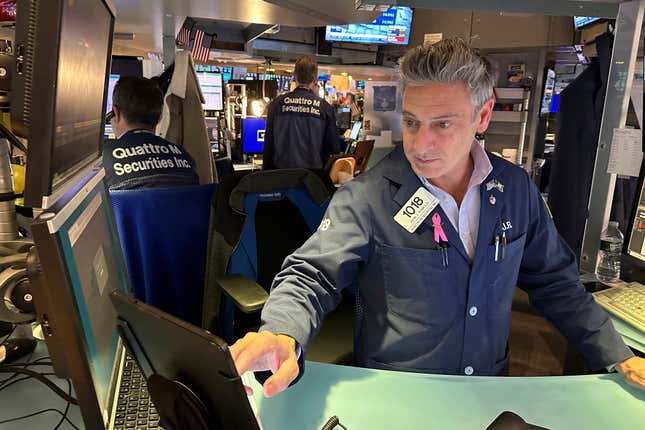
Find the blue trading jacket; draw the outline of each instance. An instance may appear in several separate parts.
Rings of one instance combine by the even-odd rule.
[[[322,169],[330,155],[340,153],[340,138],[333,109],[326,101],[315,95],[310,89],[299,87],[293,91],[277,98],[269,105],[267,119],[267,126],[263,151],[263,169],[305,168],[314,169]]]
[[[276,276],[270,297],[262,312],[263,330],[291,335],[305,349],[320,327],[323,317],[339,303],[342,290],[358,283],[361,306],[355,329],[354,353],[356,364],[375,368],[446,374],[499,375],[508,365],[508,343],[513,293],[516,285],[527,292],[531,301],[569,340],[584,357],[591,368],[599,369],[630,357],[631,353],[613,327],[607,314],[598,306],[580,283],[574,255],[559,236],[537,189],[522,169],[490,154],[493,170],[481,186],[480,226],[474,259],[470,262],[458,234],[448,221],[443,226],[448,239],[447,266],[434,237],[431,218],[435,212],[448,219],[438,205],[414,233],[409,233],[392,218],[421,186],[399,146],[376,166],[337,191],[317,232],[299,249],[285,260],[282,271]],[[506,236],[505,250],[495,245],[495,236]]]

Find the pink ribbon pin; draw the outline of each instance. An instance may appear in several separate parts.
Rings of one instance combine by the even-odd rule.
[[[435,242],[439,243],[440,239],[445,242],[449,241],[448,240],[442,226],[440,214],[436,213],[432,216],[432,221],[434,229],[434,238]]]

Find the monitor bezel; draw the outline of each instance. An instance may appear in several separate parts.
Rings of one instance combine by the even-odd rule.
[[[88,204],[97,194],[101,194],[108,224],[111,230],[112,246],[119,249],[113,254],[117,265],[122,268],[125,275],[125,263],[120,251],[121,247],[111,206],[110,197],[103,181],[105,170],[98,167],[85,176],[76,176],[75,185],[60,198],[53,207],[41,214],[32,224],[32,232],[41,269],[30,274],[30,282],[32,283],[36,318],[40,322],[56,376],[71,379],[86,428],[104,428],[114,415],[110,409],[114,402],[117,372],[123,357],[123,347],[119,338],[116,348],[116,353],[106,405],[101,405],[95,389],[88,357],[89,353],[70,274],[67,268],[61,232],[61,228],[78,209]],[[130,291],[127,275],[120,278],[120,285],[123,290]]]
[[[29,16],[33,14],[18,15],[16,25],[16,47],[29,44],[29,25],[36,25],[38,29],[33,40],[33,49],[25,54],[25,68],[29,67],[32,72],[23,74],[14,71],[14,80],[17,84],[18,91],[12,91],[12,116],[17,116],[16,127],[19,133],[29,140],[24,196],[25,206],[37,208],[46,208],[51,206],[56,199],[52,197],[62,195],[75,183],[69,180],[80,172],[89,170],[101,155],[101,135],[97,135],[96,152],[91,153],[64,172],[56,172],[56,179],[51,167],[56,123],[56,97],[63,9],[66,0],[51,0],[34,3],[24,0],[18,7],[32,7],[38,22],[31,22]],[[116,10],[111,0],[94,0],[103,4],[110,15],[109,31],[105,65],[104,89],[103,93],[100,130],[104,130],[107,93],[111,63],[111,57]],[[25,100],[23,91],[26,87],[30,88],[30,96]],[[53,49],[44,49],[52,46],[57,48]]]

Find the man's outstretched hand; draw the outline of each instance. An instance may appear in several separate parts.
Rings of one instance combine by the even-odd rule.
[[[264,371],[269,370],[274,374],[266,380],[263,386],[264,397],[271,397],[285,390],[299,374],[299,368],[296,355],[295,340],[287,335],[276,335],[266,330],[258,333],[250,332],[230,347],[230,351],[238,372],[240,376],[248,371]],[[248,394],[252,394],[251,387],[245,387]]]
[[[635,387],[645,390],[645,359],[638,357],[632,357],[616,365],[616,369],[625,379],[627,383]]]

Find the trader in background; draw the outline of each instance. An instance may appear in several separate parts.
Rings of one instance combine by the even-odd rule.
[[[298,168],[307,168],[322,169],[329,156],[340,152],[340,139],[335,117],[332,107],[323,99],[316,95],[318,70],[317,64],[313,58],[305,56],[296,61],[294,73],[297,88],[290,92],[274,99],[268,108],[267,123],[263,154],[263,169]]]
[[[163,100],[163,95],[159,87],[148,78],[121,77],[116,85],[113,94],[113,116],[111,124],[118,138],[105,144],[103,150],[103,163],[106,173],[105,182],[110,190],[116,190],[163,187],[198,184],[199,180],[195,168],[195,163],[191,156],[182,148],[154,134],[154,130],[161,116]]]

